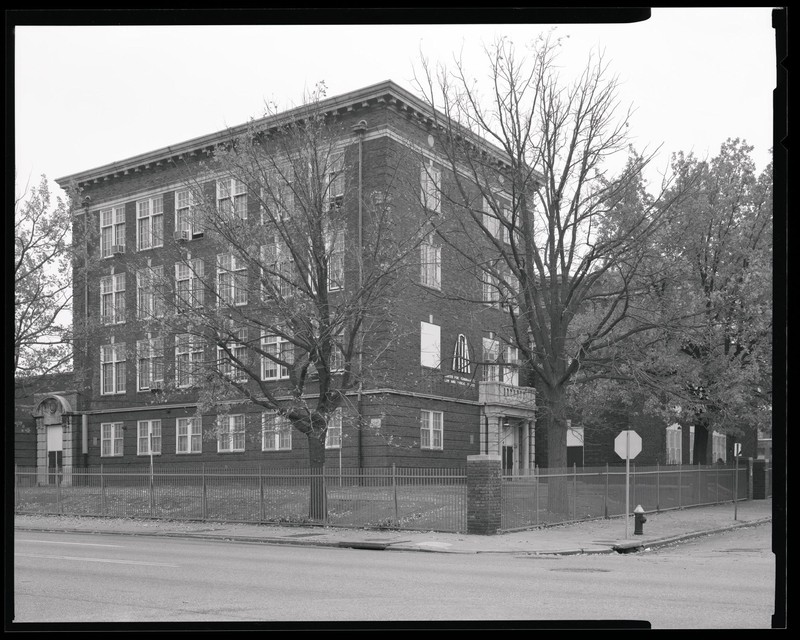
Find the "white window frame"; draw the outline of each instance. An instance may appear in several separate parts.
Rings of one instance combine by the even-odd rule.
[[[485,337],[482,339],[483,351],[482,357],[484,365],[484,380],[488,382],[498,382],[501,380],[500,369],[498,362],[500,354],[500,344],[498,339],[493,337]]]
[[[294,262],[288,249],[280,236],[275,234],[269,243],[261,246],[262,276],[262,293],[265,297],[270,299],[274,297],[272,291],[267,290],[267,278],[272,282],[272,289],[276,290],[283,299],[289,298],[296,288],[294,284]]]
[[[202,237],[204,234],[204,226],[202,222],[200,209],[195,206],[194,198],[194,194],[191,189],[180,189],[175,192],[175,223],[174,227],[177,234],[185,231],[188,239]]]
[[[217,254],[217,298],[220,304],[234,306],[243,306],[247,304],[247,271],[246,262],[232,253]]]
[[[290,364],[294,362],[294,346],[287,340],[281,336],[273,335],[264,335],[261,339],[261,347],[263,351],[270,353]],[[289,378],[288,366],[281,365],[262,355],[261,362],[261,379],[265,381],[287,379]]]
[[[161,455],[161,419],[153,420],[141,420],[137,422],[137,455],[142,456],[150,456],[150,445],[152,441],[152,455]],[[150,430],[152,426],[152,439],[150,436]]]
[[[280,171],[276,170],[269,171],[267,178],[269,185],[266,189],[262,186],[260,190],[261,199],[261,224],[268,224],[272,222],[280,222],[292,218],[295,212],[295,198],[293,187],[292,167],[290,164],[283,167]],[[267,209],[273,209],[271,216],[265,216]],[[274,207],[269,206],[269,203],[274,203]],[[266,201],[268,206],[263,205]]]
[[[443,450],[443,412],[439,411],[425,410],[420,410],[420,448],[424,450]]]
[[[420,362],[421,366],[433,369],[441,369],[441,326],[423,321],[420,322]]]
[[[185,333],[181,334],[176,334],[175,343],[175,380],[177,388],[188,388],[197,384],[199,380],[198,363],[202,363],[204,355],[204,348],[202,340],[192,334]],[[184,383],[184,377],[187,381]]]
[[[112,422],[110,423],[101,423],[100,427],[101,435],[101,449],[100,453],[101,457],[122,457],[124,454],[124,445],[123,422]]]
[[[163,337],[159,336],[137,341],[137,389],[141,391],[151,390],[153,383],[164,382],[164,344]]]
[[[470,375],[471,371],[471,366],[468,340],[464,334],[459,334],[455,342],[454,348],[452,368],[454,373],[462,375]]]
[[[223,215],[229,215],[237,218],[241,220],[246,220],[248,216],[247,207],[248,207],[247,186],[244,182],[232,177],[227,177],[223,178],[218,178],[216,182],[216,194],[218,211]]]
[[[176,418],[176,455],[185,455],[198,454],[202,453],[202,420],[198,417]],[[183,450],[181,444],[184,443]]]
[[[326,431],[325,448],[328,449],[341,449],[343,440],[342,423],[342,408],[338,408],[328,416],[328,423]]]
[[[502,383],[512,386],[519,386],[519,374],[520,364],[519,351],[518,347],[504,343],[503,348],[502,379]]]
[[[483,272],[482,287],[482,297],[483,303],[495,308],[499,308],[500,298],[499,281],[496,276],[484,270]]]
[[[325,247],[328,264],[328,281],[327,285],[329,291],[336,291],[344,289],[345,269],[344,271],[345,249],[345,234],[343,229],[337,229],[333,230],[328,230],[325,235]]]
[[[441,290],[441,245],[434,242],[432,233],[426,236],[420,246],[420,262],[421,266],[420,281],[422,285],[437,290]]]
[[[100,277],[100,314],[102,323],[106,325],[119,324],[125,323],[125,304],[126,274],[123,272]]]
[[[246,373],[237,365],[236,365],[231,357],[222,346],[217,346],[217,366],[220,373],[227,378],[239,381],[246,380]],[[241,361],[245,360],[247,352],[246,342],[247,338],[245,328],[241,328],[235,331],[236,339],[228,342],[228,347],[232,354]]]
[[[185,312],[191,309],[204,307],[204,261],[200,258],[194,258],[184,262],[175,263],[175,302],[178,312]]]
[[[346,185],[345,163],[344,165],[345,158],[344,151],[331,153],[329,157],[328,171],[326,177],[326,194],[329,208],[341,205],[345,193]]]
[[[268,411],[262,413],[262,451],[288,451],[292,449],[292,426],[290,420],[276,411]]]
[[[432,162],[424,163],[421,169],[421,198],[424,207],[437,213],[441,213],[441,170],[435,167]]]
[[[163,246],[163,232],[164,228],[163,219],[163,195],[153,197],[140,200],[136,202],[136,226],[137,250],[141,251],[161,247]]]
[[[137,291],[137,319],[163,318],[165,311],[164,288],[164,268],[162,264],[158,266],[150,266],[137,270],[135,274]]]
[[[101,258],[113,256],[112,247],[116,245],[125,246],[125,207],[122,205],[113,208],[105,209],[99,211],[100,230],[100,240]]]
[[[712,431],[712,461],[715,465],[720,458],[725,464],[727,460],[727,438],[725,434],[716,431]]]
[[[219,416],[217,420],[218,433],[217,434],[217,449],[218,453],[229,453],[244,452],[246,448],[245,414],[235,414],[233,415]]]
[[[666,464],[681,464],[682,460],[682,429],[679,424],[675,423],[666,428],[665,446],[666,448]]]
[[[100,395],[117,395],[126,393],[126,360],[125,343],[113,343],[100,346]],[[106,391],[107,386],[111,387],[114,391]]]

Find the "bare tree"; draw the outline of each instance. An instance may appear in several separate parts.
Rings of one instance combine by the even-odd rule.
[[[15,301],[14,324],[14,377],[39,376],[62,370],[71,363],[72,352],[69,323],[72,295],[72,276],[70,232],[71,223],[69,206],[59,198],[53,204],[46,176],[42,176],[38,187],[32,187],[15,198],[14,247],[14,283]]]
[[[401,158],[387,161],[386,190],[362,194],[360,127],[352,129],[320,106],[321,88],[289,119],[269,118],[251,123],[246,132],[224,141],[200,167],[193,166],[177,196],[176,273],[153,275],[154,300],[163,300],[162,309],[154,310],[152,322],[166,326],[176,337],[176,367],[173,394],[192,388],[199,394],[201,409],[224,413],[228,406],[246,404],[264,407],[277,431],[290,427],[307,437],[310,468],[320,471],[325,463],[327,433],[336,412],[354,398],[357,403],[365,377],[379,362],[394,333],[389,301],[400,295],[409,256],[415,256],[420,234],[399,232],[391,203],[400,181]],[[212,240],[215,253],[200,259],[189,239],[200,232]],[[312,484],[311,517],[320,518],[325,508],[321,483]],[[224,425],[218,435],[224,439],[238,437],[235,426]]]
[[[666,179],[658,196],[650,197],[644,188],[642,172],[653,156],[630,152],[628,126],[631,110],[620,110],[617,78],[610,76],[604,56],[591,57],[582,73],[569,86],[561,82],[556,64],[557,41],[546,35],[535,42],[528,57],[519,60],[512,44],[502,39],[486,50],[489,82],[485,98],[473,72],[457,58],[452,69],[433,69],[423,60],[419,86],[427,101],[446,116],[436,121],[441,151],[446,155],[455,180],[442,194],[458,212],[458,233],[441,231],[444,240],[459,250],[466,268],[471,268],[480,282],[484,302],[504,304],[509,337],[517,346],[540,394],[539,404],[547,432],[547,466],[566,467],[568,391],[575,382],[615,375],[614,360],[608,353],[635,334],[656,326],[653,317],[636,304],[641,287],[664,269],[664,263],[651,247],[652,236],[667,222],[680,191],[665,199]],[[628,161],[615,177],[606,173],[606,161],[615,154],[628,154]],[[552,486],[548,506],[554,510],[564,509],[567,488]],[[473,142],[475,135],[503,150],[503,160]]]

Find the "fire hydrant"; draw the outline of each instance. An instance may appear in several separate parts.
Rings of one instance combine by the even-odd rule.
[[[634,523],[635,521],[634,534],[637,535],[643,535],[643,525],[647,520],[644,514],[644,511],[641,505],[637,505],[637,506],[634,510]]]

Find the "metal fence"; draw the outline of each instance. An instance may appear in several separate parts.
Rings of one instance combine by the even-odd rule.
[[[248,467],[179,466],[155,465],[152,472],[149,466],[102,466],[98,467],[51,469],[17,467],[15,475],[15,513],[47,514],[265,523],[301,523],[343,526],[466,532],[466,473],[464,469],[431,469],[395,467],[365,468],[328,468],[321,473],[306,469]],[[321,482],[327,516],[319,519],[309,517],[312,488],[315,479]]]
[[[588,519],[624,515],[626,507],[626,471],[624,467],[606,467],[592,467],[565,469],[532,469],[529,475],[503,476],[501,484],[501,530],[510,530],[540,525],[557,524]],[[655,511],[748,499],[748,471],[746,466],[723,466],[679,465],[643,467],[633,465],[630,472],[629,493],[630,510],[640,504],[645,511]],[[557,509],[553,507],[556,492],[558,496]]]

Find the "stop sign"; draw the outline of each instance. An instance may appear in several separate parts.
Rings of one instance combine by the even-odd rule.
[[[614,445],[615,453],[623,459],[633,459],[642,451],[642,441],[640,436],[633,430],[627,430],[622,432],[615,438]]]

